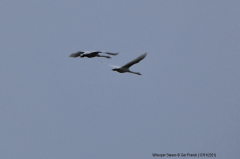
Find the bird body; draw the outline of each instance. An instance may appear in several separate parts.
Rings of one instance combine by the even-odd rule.
[[[111,58],[110,56],[104,55],[99,55],[101,54],[116,55],[118,55],[118,53],[103,52],[101,51],[79,51],[75,53],[73,53],[68,57],[72,57],[75,58],[80,56],[81,58],[86,57],[91,58],[96,57],[100,57]]]

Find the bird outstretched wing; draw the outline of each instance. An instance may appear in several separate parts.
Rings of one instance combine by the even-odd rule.
[[[137,63],[146,57],[147,53],[145,53],[141,55],[137,58],[128,63],[121,67],[122,68],[128,68]]]
[[[76,53],[72,53],[69,57],[73,57],[74,58],[78,57],[82,54],[84,53],[80,51]]]
[[[113,65],[109,64],[106,63],[101,61],[101,63],[103,63],[114,68],[120,68],[120,66]]]

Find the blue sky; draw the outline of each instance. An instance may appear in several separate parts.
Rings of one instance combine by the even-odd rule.
[[[125,1],[106,0],[98,1],[67,1],[63,0],[55,1],[10,1],[2,0],[0,4],[1,34],[0,61],[1,82],[0,87],[0,158],[35,159],[69,158],[73,159],[86,158],[137,158],[142,159],[153,158],[152,153],[164,154],[169,153],[216,153],[217,158],[237,158],[240,145],[240,126],[239,122],[240,88],[239,80],[240,76],[240,40],[239,1],[208,0],[196,1],[177,0],[173,1],[162,1],[158,0],[146,1],[141,0]],[[111,71],[111,67],[104,65],[100,61],[121,66],[146,52],[148,52],[146,58],[136,65],[131,67],[132,71],[140,72],[142,76],[128,73],[122,74]],[[111,59],[99,58],[68,58],[72,52],[98,50],[121,53]]]

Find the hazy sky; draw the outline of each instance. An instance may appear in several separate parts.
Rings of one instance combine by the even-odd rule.
[[[54,0],[31,1],[1,0],[0,5],[0,53],[0,159],[88,159],[96,158],[107,159],[142,159],[153,158],[152,153],[162,154],[171,153],[216,153],[217,157],[223,159],[229,158],[234,159],[239,159],[240,136],[240,83],[240,1],[212,0],[191,1],[183,0],[130,0],[103,0],[99,1],[83,0]],[[111,59],[101,58],[72,58],[68,57],[72,52],[94,50],[120,52]],[[146,58],[139,63],[131,67],[132,71],[140,72],[142,76],[128,73],[120,74],[101,62],[121,66],[148,51]]]

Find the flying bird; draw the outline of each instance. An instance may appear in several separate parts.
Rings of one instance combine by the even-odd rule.
[[[129,70],[130,67],[135,64],[139,62],[145,58],[147,54],[148,53],[145,53],[135,59],[133,60],[121,67],[119,66],[112,65],[105,63],[106,64],[112,67],[113,67],[115,68],[111,70],[114,71],[116,71],[120,73],[127,73],[125,72],[133,73],[138,75],[142,75],[138,72],[134,72]]]
[[[79,51],[75,53],[73,53],[68,57],[72,57],[75,58],[80,56],[80,58],[86,57],[90,58],[95,57],[100,57],[111,58],[110,56],[102,55],[100,55],[100,53],[111,55],[118,55],[119,52],[117,53],[104,52],[100,51]]]

